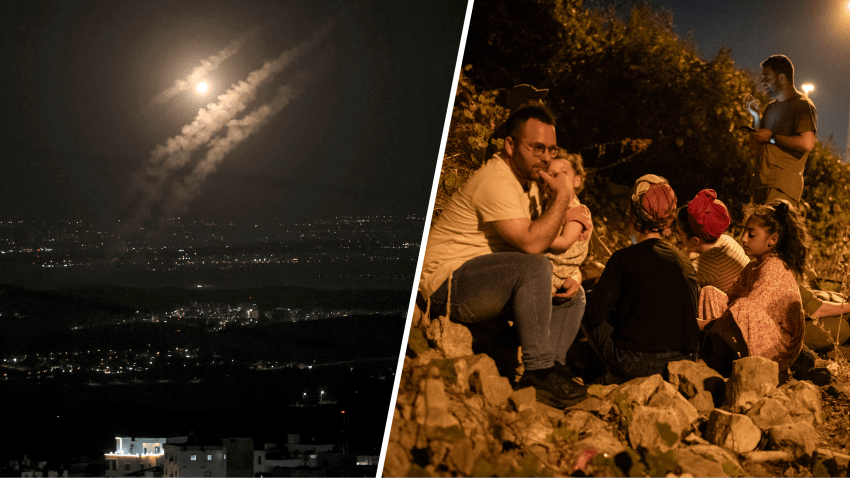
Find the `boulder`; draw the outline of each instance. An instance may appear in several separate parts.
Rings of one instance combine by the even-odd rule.
[[[397,443],[390,442],[387,446],[384,461],[383,476],[406,476],[411,464],[411,457],[409,452],[402,446]]]
[[[520,412],[533,407],[536,401],[536,390],[532,387],[527,387],[512,392],[508,399],[509,403],[514,411]]]
[[[417,396],[414,403],[414,420],[420,425],[424,425],[432,427],[447,427],[459,425],[458,421],[449,411],[449,401],[445,389],[444,382],[436,378],[427,378],[422,380],[419,388],[420,392]]]
[[[609,393],[608,398],[610,399],[619,393],[624,393],[629,400],[639,405],[645,405],[649,399],[655,392],[665,382],[659,373],[651,376],[635,378],[617,387]]]
[[[765,397],[758,401],[746,414],[753,422],[757,426],[762,430],[766,430],[776,425],[785,424],[791,422],[791,416],[787,408],[779,401],[773,398]]]
[[[791,463],[796,462],[796,459],[792,453],[782,450],[758,450],[754,451],[748,452],[743,455],[747,462],[753,463],[776,462],[782,462]]]
[[[500,376],[494,360],[485,354],[460,357],[454,360],[454,365],[457,376],[457,384],[463,392],[469,391],[482,395],[487,405],[495,407],[501,407],[513,392],[512,388],[508,379]]]
[[[815,430],[811,423],[799,422],[795,422],[787,424],[774,426],[768,430],[769,446],[774,449],[780,449],[789,451],[796,457],[811,456],[815,449],[816,439],[817,439]]]
[[[683,430],[678,415],[673,410],[637,405],[633,409],[631,421],[628,428],[629,443],[633,449],[644,447],[649,449],[658,448],[663,452],[675,448],[680,442]]]
[[[667,382],[663,382],[661,386],[657,388],[656,392],[651,396],[647,402],[647,406],[671,410],[675,413],[679,420],[681,429],[685,430],[689,429],[690,425],[699,417],[699,413],[696,408],[683,397],[675,386]]]
[[[733,369],[730,377],[726,384],[726,400],[723,408],[734,413],[745,413],[760,399],[772,393],[778,385],[778,363],[762,357],[746,357],[733,362]]]
[[[692,476],[719,477],[740,476],[743,474],[743,470],[735,457],[721,448],[713,445],[701,445],[678,449],[676,452],[676,457],[683,474],[687,473]]]
[[[728,412],[720,409],[715,409],[710,416],[704,437],[712,444],[728,448],[738,453],[744,453],[755,449],[761,438],[761,430],[747,416]]]
[[[453,358],[473,354],[472,345],[472,335],[469,329],[464,325],[452,321],[441,315],[438,319],[429,321],[423,319],[419,322],[421,326],[425,326],[425,333],[426,337],[433,346],[438,351],[446,358]]]
[[[698,411],[700,416],[708,417],[715,408],[716,407],[715,402],[711,393],[707,391],[701,391],[687,401]]]
[[[703,363],[694,362],[689,360],[674,361],[668,364],[669,382],[676,387],[686,398],[690,399],[694,397],[702,391],[707,391],[720,400],[725,394],[725,380],[720,374]]]
[[[598,453],[608,457],[612,457],[625,449],[625,446],[609,432],[601,429],[597,429],[586,436],[574,444],[573,448],[579,450],[594,450]]]
[[[592,413],[582,410],[569,410],[563,418],[560,419],[557,425],[560,428],[568,428],[580,432],[588,432],[593,430],[609,428],[606,422],[598,418]]]
[[[819,388],[810,382],[806,381],[791,381],[779,388],[789,399],[789,403],[787,407],[792,416],[796,417],[800,417],[807,420],[811,423],[813,419],[818,425],[824,422],[824,412],[822,411],[821,396],[821,392]]]

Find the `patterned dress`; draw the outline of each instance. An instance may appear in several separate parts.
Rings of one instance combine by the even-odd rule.
[[[780,371],[786,370],[796,359],[801,349],[804,333],[804,317],[799,289],[795,276],[777,256],[772,256],[761,263],[753,261],[744,268],[739,279],[730,288],[728,296],[715,287],[707,286],[702,289],[699,302],[699,320],[718,319],[712,330],[716,332],[741,356],[760,356],[778,362]],[[743,343],[736,337],[743,337]]]

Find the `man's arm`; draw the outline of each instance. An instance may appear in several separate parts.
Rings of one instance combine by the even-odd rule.
[[[799,152],[809,152],[813,149],[815,141],[815,133],[810,131],[803,132],[798,135],[789,136],[779,135],[774,135],[771,130],[762,128],[755,132],[750,134],[751,142],[751,149],[756,148],[752,151],[757,151],[758,147],[763,144],[769,144],[772,137],[775,145],[784,147]]]
[[[547,250],[557,236],[565,217],[567,207],[575,193],[565,174],[550,176],[545,171],[541,171],[540,176],[547,183],[554,194],[553,202],[544,213],[537,219],[533,221],[526,218],[519,218],[497,221],[493,221],[493,226],[500,235],[517,249],[525,253],[540,254]]]

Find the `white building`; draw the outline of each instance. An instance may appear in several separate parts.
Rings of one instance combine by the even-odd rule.
[[[116,437],[116,451],[104,454],[107,466],[105,473],[106,477],[122,476],[127,474],[140,472],[144,476],[156,476],[163,463],[165,438]]]

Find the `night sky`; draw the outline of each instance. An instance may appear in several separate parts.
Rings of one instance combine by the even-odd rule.
[[[812,83],[816,88],[809,94],[818,111],[818,139],[826,143],[832,134],[835,149],[847,160],[848,124],[850,117],[850,11],[847,0],[820,0],[812,1],[778,0],[719,0],[705,1],[683,0],[659,0],[656,4],[673,12],[674,30],[684,39],[691,31],[703,59],[711,60],[723,46],[731,48],[731,56],[737,67],[757,73],[761,72],[760,63],[772,54],[786,54],[795,66],[795,84],[799,90],[803,83]]]
[[[76,1],[7,1],[0,3],[2,30],[2,160],[0,164],[0,220],[79,219],[112,226],[121,219],[126,228],[165,216],[245,223],[274,219],[307,219],[341,214],[362,215],[380,211],[425,216],[453,77],[466,7],[464,0],[402,2],[356,1],[158,1],[130,2]],[[194,88],[200,79],[210,84],[205,96]]]

